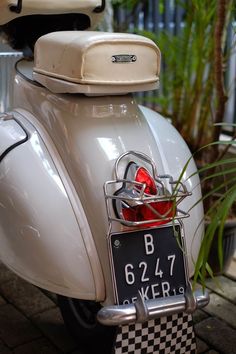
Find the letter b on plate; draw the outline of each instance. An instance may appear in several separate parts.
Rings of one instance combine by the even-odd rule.
[[[150,234],[144,234],[144,239],[145,249],[146,255],[149,255],[154,253],[154,249],[153,236]]]

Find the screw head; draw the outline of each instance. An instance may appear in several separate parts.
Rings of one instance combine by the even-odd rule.
[[[114,247],[117,248],[121,247],[121,243],[117,238],[114,242]]]

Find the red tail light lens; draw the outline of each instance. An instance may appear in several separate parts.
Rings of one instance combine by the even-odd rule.
[[[159,214],[157,214],[147,206],[143,204],[132,207],[122,209],[122,213],[125,220],[130,221],[138,222],[159,219],[161,220],[157,221],[156,221],[152,223],[147,223],[146,226],[152,226],[159,225],[167,223],[173,218],[175,214],[175,210],[174,205],[172,201],[163,201],[159,202],[155,202],[148,204]]]
[[[157,188],[154,180],[151,176],[149,172],[144,168],[143,167],[139,167],[136,173],[135,180],[137,182],[144,183],[146,184],[145,193],[152,195],[156,195],[157,193]]]
[[[131,205],[129,202],[120,204],[119,213],[117,207],[118,205],[115,206],[115,210],[119,216],[128,221],[135,222],[139,222],[158,219],[160,220],[154,222],[145,224],[145,226],[154,226],[164,224],[169,222],[175,215],[175,207],[174,202],[169,200],[170,201],[163,201],[153,202],[142,204]],[[158,190],[157,185],[154,179],[146,168],[140,167],[134,163],[131,163],[127,168],[127,169],[124,177],[146,185],[145,186],[144,193],[148,196],[155,196],[158,194]],[[126,195],[126,194],[132,195],[131,190],[126,188],[126,184],[116,193],[117,195],[121,194]],[[139,185],[135,185],[137,196],[141,188]],[[135,198],[135,190],[133,194]]]

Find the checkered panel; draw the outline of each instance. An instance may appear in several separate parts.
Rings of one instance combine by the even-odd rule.
[[[164,317],[149,321],[141,324],[139,323],[129,325],[119,326],[117,332],[116,341],[114,345],[114,354],[126,354],[130,353],[135,354],[145,354],[149,353],[168,354],[196,354],[196,343],[193,325],[192,316],[187,314],[180,313],[172,316]]]

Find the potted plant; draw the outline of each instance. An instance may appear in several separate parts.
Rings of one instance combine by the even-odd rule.
[[[205,232],[195,270],[194,281],[199,280],[203,282],[207,274],[212,275],[219,272],[227,262],[226,256],[232,256],[234,249],[234,240],[236,231],[231,231],[232,237],[228,238],[229,233],[223,233],[232,225],[236,230],[236,185],[235,181],[236,163],[236,156],[229,156],[230,147],[235,144],[235,126],[231,125],[233,136],[228,140],[222,141],[221,136],[226,124],[223,123],[227,99],[224,76],[229,50],[226,46],[226,32],[231,20],[232,8],[232,2],[223,0],[216,1],[212,0],[205,2],[193,0],[186,3],[186,17],[184,30],[176,36],[164,33],[160,37],[160,44],[164,58],[165,65],[163,90],[160,98],[160,106],[163,114],[170,117],[173,123],[180,132],[189,146],[198,165],[201,180],[206,220]],[[225,247],[225,243],[232,243],[231,248]],[[228,251],[228,254],[223,254],[224,249]],[[217,254],[212,253],[217,249]]]
[[[185,16],[182,29],[177,33],[161,31],[158,35],[147,31],[136,31],[149,37],[157,43],[161,50],[163,59],[163,69],[161,75],[161,87],[154,98],[146,98],[146,103],[154,103],[158,112],[171,119],[173,124],[181,134],[187,143],[199,168],[202,187],[206,226],[195,270],[194,281],[200,280],[204,285],[204,280],[207,274],[212,275],[222,269],[226,258],[223,254],[225,246],[223,239],[225,225],[236,226],[236,155],[230,155],[232,148],[236,143],[236,125],[231,124],[230,128],[232,135],[226,141],[221,138],[227,124],[223,123],[226,109],[227,97],[225,81],[226,68],[231,49],[226,40],[229,26],[232,20],[233,10],[233,2],[229,0],[210,0],[206,1],[196,0],[183,2]],[[231,255],[234,250],[234,232],[231,241],[226,238],[231,244]],[[132,6],[141,6],[136,1],[130,0]],[[211,256],[215,247],[218,253]],[[217,268],[212,260],[217,259]],[[130,2],[125,1],[126,6]],[[142,2],[147,5],[146,1]]]

